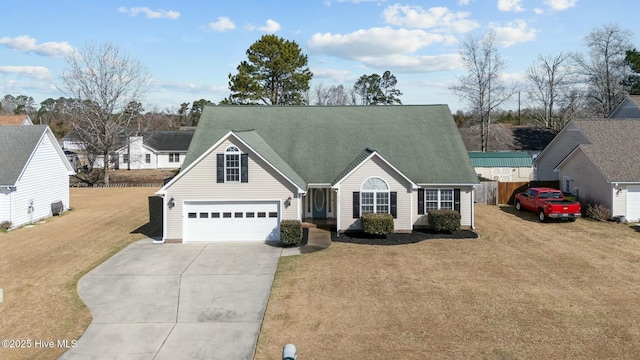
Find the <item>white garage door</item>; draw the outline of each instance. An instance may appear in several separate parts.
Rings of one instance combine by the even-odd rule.
[[[280,233],[279,225],[280,219],[279,202],[259,201],[225,202],[185,202],[184,207],[183,234],[183,241],[279,241]]]
[[[628,187],[627,192],[627,212],[626,219],[632,221],[637,221],[640,217],[640,186],[635,186],[633,187]]]

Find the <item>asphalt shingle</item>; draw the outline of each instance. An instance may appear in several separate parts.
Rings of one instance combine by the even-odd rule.
[[[34,125],[30,126],[0,126],[0,186],[14,186],[46,129],[47,125]]]
[[[183,166],[185,169],[217,141],[230,131],[254,130],[277,155],[307,182],[322,183],[332,183],[366,148],[375,149],[407,177],[417,183],[460,184],[476,184],[478,180],[449,109],[447,105],[406,105],[398,106],[205,106]]]

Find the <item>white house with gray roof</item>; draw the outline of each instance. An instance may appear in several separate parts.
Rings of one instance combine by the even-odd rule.
[[[61,202],[64,210],[69,208],[69,176],[74,174],[73,168],[66,157],[49,127],[45,125],[34,125],[32,126],[0,126],[0,223],[7,221],[14,227],[21,226],[52,215],[59,209],[52,208],[52,204]]]
[[[163,242],[250,240],[279,240],[280,220],[291,219],[332,223],[339,232],[360,229],[360,214],[372,212],[391,213],[396,231],[410,231],[417,227],[428,226],[426,215],[431,209],[451,209],[461,212],[461,225],[474,227],[474,188],[479,182],[448,107],[444,105],[410,106],[268,106],[208,106],[204,109],[190,146],[181,172],[157,192],[164,198]]]
[[[623,216],[630,221],[638,221],[640,217],[640,163],[637,156],[640,145],[640,119],[602,119],[598,120],[573,120],[566,125],[534,162],[537,167],[538,180],[559,180],[562,191],[575,194],[580,199],[587,199],[604,205],[611,210],[612,216]]]

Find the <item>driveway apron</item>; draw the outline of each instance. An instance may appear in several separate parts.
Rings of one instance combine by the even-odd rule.
[[[142,360],[185,359],[252,359],[278,261],[283,249],[259,242],[243,242],[168,244],[152,244],[150,240],[142,240],[130,245],[81,278],[78,285],[79,295],[91,311],[93,320],[74,348],[66,352],[60,359],[138,359]]]

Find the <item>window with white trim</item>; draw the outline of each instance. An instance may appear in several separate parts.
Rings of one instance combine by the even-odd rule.
[[[226,148],[224,156],[225,158],[224,162],[225,180],[227,182],[240,182],[240,153],[239,149],[235,146],[230,146]]]
[[[360,196],[360,214],[371,213],[389,213],[390,204],[389,202],[390,194],[388,185],[383,179],[376,177],[371,177],[364,181],[361,187]]]
[[[424,189],[424,198],[425,214],[432,210],[438,210],[443,209],[454,210],[454,193],[453,189]]]
[[[179,162],[180,160],[180,154],[178,153],[169,153],[169,162]]]

